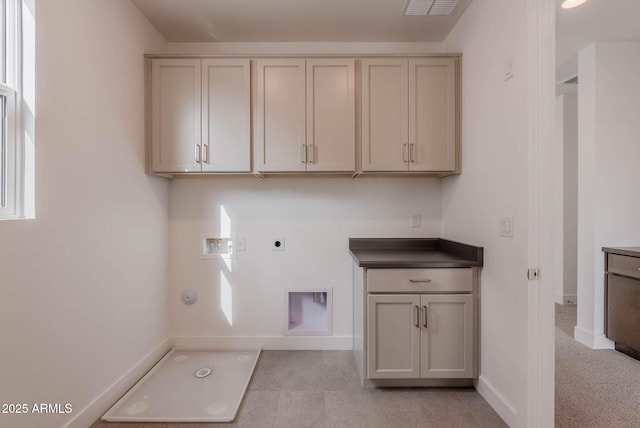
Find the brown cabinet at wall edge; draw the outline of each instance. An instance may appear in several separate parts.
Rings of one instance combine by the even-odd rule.
[[[362,172],[418,172],[451,173],[459,172],[459,154],[458,83],[459,75],[457,70],[459,59],[455,57],[423,57],[417,58],[367,58],[362,60],[362,116],[361,125],[362,147]]]
[[[251,172],[250,160],[250,61],[246,59],[228,59],[222,58],[202,59],[158,58],[151,59],[150,118],[150,170],[154,173],[202,173]]]

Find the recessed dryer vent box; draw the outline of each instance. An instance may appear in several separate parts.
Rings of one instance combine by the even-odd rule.
[[[332,288],[315,288],[313,289],[290,289],[286,290],[286,294],[287,314],[284,335],[312,336],[332,335]]]

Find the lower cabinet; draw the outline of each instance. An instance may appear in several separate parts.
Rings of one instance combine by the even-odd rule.
[[[474,331],[473,294],[367,294],[367,377],[371,379],[426,378],[474,378]]]
[[[615,342],[615,349],[640,360],[640,306],[640,252],[637,247],[625,248],[602,248],[605,253],[605,327],[605,336]]]

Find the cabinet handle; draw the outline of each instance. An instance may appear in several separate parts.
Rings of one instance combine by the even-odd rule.
[[[426,305],[423,306],[424,312],[424,322],[423,324],[424,328],[428,328],[428,309]]]
[[[309,144],[308,149],[308,154],[309,158],[308,162],[310,163],[314,163],[315,162],[314,149],[314,144]]]
[[[416,311],[416,325],[415,323],[416,328],[420,328],[419,322],[420,316],[420,310],[419,306],[416,305],[415,307]]]
[[[301,163],[306,163],[307,152],[307,148],[306,144],[302,144],[301,147],[300,153],[301,159]]]
[[[417,157],[416,145],[413,143],[410,144],[410,149],[409,158],[411,163],[415,163],[415,161]]]
[[[408,145],[409,144],[403,144],[402,149],[403,162],[406,163],[407,163]]]
[[[203,162],[207,164],[209,163],[209,154],[208,145],[204,144],[206,145],[203,145]]]
[[[412,283],[431,283],[434,281],[431,279],[410,279],[409,281]]]
[[[201,163],[201,146],[200,144],[196,144],[195,147],[195,157],[196,163]]]

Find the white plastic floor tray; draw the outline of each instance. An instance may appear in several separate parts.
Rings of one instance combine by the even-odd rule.
[[[168,353],[101,418],[107,421],[153,422],[229,422],[234,420],[261,351],[196,351],[174,349]]]

